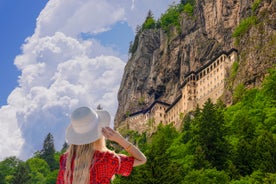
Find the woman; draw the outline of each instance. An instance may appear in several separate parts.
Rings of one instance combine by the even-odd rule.
[[[127,176],[131,173],[133,167],[141,165],[146,162],[146,158],[140,150],[121,136],[119,132],[115,131],[109,127],[111,117],[107,111],[101,110],[94,111],[87,107],[80,107],[73,112],[71,116],[71,122],[66,130],[66,140],[69,145],[68,149],[60,158],[60,167],[56,184],[109,184],[113,176],[116,174]],[[115,142],[122,146],[131,156],[117,154],[107,149],[105,142],[105,138]]]

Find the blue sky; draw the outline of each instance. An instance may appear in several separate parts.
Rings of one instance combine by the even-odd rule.
[[[56,150],[60,149],[65,140],[64,136],[65,130],[70,121],[69,114],[78,106],[89,106],[94,108],[100,103],[114,118],[117,108],[117,95],[126,62],[128,58],[128,50],[129,44],[134,38],[134,29],[143,23],[148,11],[151,10],[157,19],[174,1],[144,0],[116,0],[116,4],[111,0],[65,0],[26,0],[22,1],[8,0],[0,0],[0,7],[0,82],[1,86],[0,93],[0,139],[5,141],[0,146],[0,161],[8,156],[16,156],[23,160],[28,158],[36,151],[41,149],[44,139],[49,132],[54,135]]]
[[[0,70],[0,82],[1,86],[0,95],[0,106],[6,104],[7,98],[10,93],[17,85],[17,79],[20,74],[20,72],[13,63],[14,57],[20,53],[20,48],[25,39],[33,33],[35,28],[36,18],[39,14],[42,9],[46,4],[47,0],[38,0],[40,1],[30,0],[19,1],[11,0],[0,0],[0,23],[1,27],[0,32],[0,61],[1,65]]]

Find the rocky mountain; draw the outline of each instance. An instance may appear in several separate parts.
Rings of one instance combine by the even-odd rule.
[[[137,48],[130,58],[126,65],[118,94],[118,100],[119,104],[115,119],[115,127],[119,126],[121,121],[129,114],[139,111],[147,107],[156,100],[162,101],[168,103],[172,103],[180,93],[180,87],[187,73],[194,71],[224,51],[228,51],[234,48],[238,51],[238,61],[239,66],[235,75],[231,82],[231,86],[226,91],[225,98],[231,98],[234,90],[239,84],[243,84],[247,87],[256,87],[260,86],[268,68],[275,67],[276,59],[276,0],[196,0],[193,6],[193,11],[192,15],[183,11],[180,15],[180,27],[170,26],[169,33],[161,28],[146,29],[136,34]]]

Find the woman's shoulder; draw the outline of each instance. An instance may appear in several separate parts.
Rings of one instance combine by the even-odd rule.
[[[66,159],[68,154],[66,153],[64,153],[60,155],[60,161],[65,160]]]
[[[94,154],[95,157],[100,158],[112,158],[110,159],[115,158],[115,159],[119,157],[118,156],[115,152],[109,150],[103,151],[96,150]]]

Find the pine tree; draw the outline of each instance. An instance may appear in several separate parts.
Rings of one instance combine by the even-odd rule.
[[[256,128],[252,122],[250,122],[248,115],[247,116],[244,112],[239,119],[237,117],[236,121],[237,121],[239,125],[238,136],[240,138],[238,143],[237,144],[236,149],[236,153],[235,157],[234,162],[239,172],[242,176],[250,175],[254,170],[254,166],[256,151],[255,146],[256,148],[256,138],[255,134]]]
[[[259,169],[264,172],[266,172],[275,173],[276,171],[276,147],[276,141],[274,137],[273,139],[273,135],[271,132],[265,131],[258,137],[256,147],[256,159],[254,163],[255,163],[255,168]]]
[[[206,159],[212,166],[217,168],[217,169],[221,170],[226,168],[226,162],[229,151],[229,144],[224,137],[226,134],[223,115],[221,107],[217,107],[212,103],[210,99],[208,99],[203,108],[201,114],[198,115],[196,123],[197,123],[197,135],[195,139],[196,142],[195,145],[200,145],[202,150],[201,153],[204,153]]]
[[[68,149],[69,145],[65,142],[62,147],[61,152],[62,153],[63,153]]]
[[[146,19],[142,26],[142,30],[148,29],[152,29],[156,27],[155,26],[156,22],[155,22],[153,14],[151,10],[150,9],[147,15]]]
[[[54,139],[51,133],[48,133],[48,134],[45,139],[44,141],[43,148],[40,153],[40,157],[46,161],[50,167],[51,170],[53,170],[57,168],[58,168],[58,164],[56,162],[54,158],[55,150],[54,143]]]

